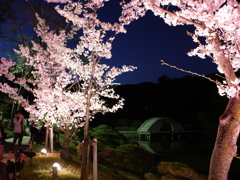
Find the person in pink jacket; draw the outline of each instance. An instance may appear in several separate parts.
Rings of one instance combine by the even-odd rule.
[[[22,139],[23,139],[24,129],[24,116],[20,113],[22,112],[18,111],[16,113],[16,117],[13,119],[14,129],[13,131],[14,135],[13,141],[9,149],[10,152],[18,139],[18,147],[21,147]]]

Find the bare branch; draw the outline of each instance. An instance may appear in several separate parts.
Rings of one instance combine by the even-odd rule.
[[[167,63],[163,60],[159,60],[162,62],[162,65],[166,65],[172,68],[174,68],[183,72],[189,73],[195,75],[200,76],[198,77],[202,77],[209,80],[209,81],[213,82],[218,85],[221,85],[221,83],[217,81],[205,76],[206,75],[203,75],[190,71],[179,68],[174,65],[171,65]]]

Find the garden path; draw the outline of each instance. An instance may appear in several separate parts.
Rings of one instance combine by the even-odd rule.
[[[9,148],[12,142],[13,142],[13,138],[12,138],[5,139],[5,142],[3,142],[4,148],[4,152],[7,153],[8,153]],[[24,136],[22,142],[22,146],[21,146],[24,150],[28,147],[28,143],[30,138],[30,136]],[[17,141],[13,149],[12,148],[12,152],[15,152],[16,150],[17,145],[18,141]]]

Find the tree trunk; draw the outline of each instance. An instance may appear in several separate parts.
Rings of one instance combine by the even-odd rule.
[[[81,180],[88,180],[88,152],[89,140],[88,131],[89,123],[89,119],[86,118],[84,129],[84,141],[83,145],[82,158],[82,163],[81,176]]]
[[[69,125],[66,125],[64,131],[64,138],[62,148],[60,155],[61,159],[67,160],[71,160],[69,149],[70,136],[70,132]]]
[[[240,97],[234,97],[229,99],[229,101],[225,111],[220,118],[220,120],[216,139],[214,148],[211,159],[209,175],[209,180],[227,180],[228,178],[228,173],[233,159],[236,155],[237,151],[237,146],[236,144],[238,139],[240,127],[240,118],[239,120],[240,114]]]
[[[88,180],[88,156],[89,138],[88,132],[89,128],[90,115],[91,97],[91,91],[92,87],[93,79],[95,72],[95,67],[97,63],[96,59],[93,59],[92,69],[91,76],[91,77],[88,84],[88,88],[86,92],[87,92],[86,109],[85,119],[84,132],[84,141],[82,154],[81,175],[80,179],[83,180]]]
[[[50,152],[53,153],[53,127],[52,125],[49,129],[50,134],[49,138],[50,136],[49,140],[50,144],[49,142],[50,149]]]
[[[45,149],[48,149],[49,141],[49,125],[47,125],[46,128],[45,141]]]
[[[13,127],[13,120],[15,117],[15,115],[17,111],[17,107],[18,107],[16,103],[13,102],[15,101],[13,101],[11,109],[10,117],[10,121],[8,125],[8,127]]]

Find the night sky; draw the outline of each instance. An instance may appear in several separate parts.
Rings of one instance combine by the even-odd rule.
[[[124,84],[135,84],[143,82],[156,82],[159,77],[166,75],[172,78],[181,77],[185,76],[189,74],[161,64],[160,60],[163,60],[168,63],[183,69],[206,75],[217,72],[216,67],[210,58],[204,59],[197,57],[189,57],[186,53],[197,46],[197,44],[193,42],[191,37],[186,34],[186,31],[194,32],[194,26],[170,26],[164,23],[164,21],[158,17],[154,16],[152,12],[148,11],[147,15],[135,21],[127,27],[127,34],[119,34],[113,42],[112,59],[106,61],[106,63],[120,67],[124,64],[127,65],[133,65],[139,68],[132,72],[125,73],[117,77],[116,82]],[[111,1],[106,3],[104,7],[99,12],[103,14],[102,18],[111,21],[117,20],[117,18],[120,14],[121,9],[119,8],[117,3]],[[116,16],[111,16],[112,13]]]
[[[191,26],[177,26],[175,27],[166,25],[163,20],[153,15],[153,13],[149,11],[146,16],[141,18],[127,26],[127,34],[118,34],[113,42],[112,57],[113,58],[101,61],[112,66],[120,67],[123,65],[133,65],[139,68],[132,72],[125,73],[117,77],[116,82],[123,84],[137,84],[143,82],[156,82],[159,77],[166,75],[172,78],[185,76],[189,74],[169,67],[161,64],[160,60],[163,60],[168,63],[183,69],[206,75],[216,72],[216,66],[210,58],[206,59],[201,59],[197,57],[189,57],[186,53],[197,46],[197,44],[193,42],[191,37],[186,34],[186,30],[193,32],[195,27]],[[100,20],[113,22],[117,21],[121,11],[121,9],[117,2],[119,0],[112,0],[106,3],[104,7],[99,10],[100,16],[99,14]],[[5,55],[0,52],[1,57]],[[0,47],[6,46],[3,43]]]

